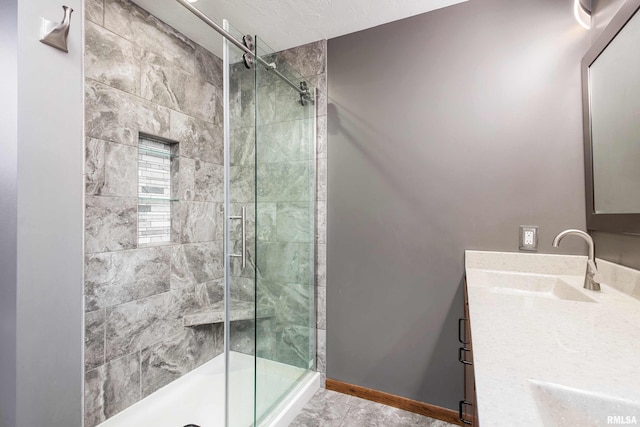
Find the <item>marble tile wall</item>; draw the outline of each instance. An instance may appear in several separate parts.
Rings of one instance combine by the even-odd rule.
[[[223,185],[222,62],[198,45],[127,0],[88,0],[86,7],[85,85],[86,91],[86,131],[85,330],[85,427],[93,427],[223,351],[223,324],[187,328],[182,326],[183,314],[223,300]],[[140,132],[178,142],[179,155],[172,163],[172,204],[171,243],[140,247],[137,240],[138,186],[138,138]]]

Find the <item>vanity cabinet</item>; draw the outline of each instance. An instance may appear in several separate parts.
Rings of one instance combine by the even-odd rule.
[[[460,343],[458,358],[464,367],[464,399],[459,402],[459,414],[460,420],[464,425],[479,426],[478,422],[475,385],[473,362],[473,350],[470,323],[471,321],[469,313],[468,292],[465,278],[464,318],[459,319],[458,330],[458,339]]]

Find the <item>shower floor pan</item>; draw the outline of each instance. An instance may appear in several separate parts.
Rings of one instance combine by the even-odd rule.
[[[192,424],[202,427],[224,427],[225,393],[224,353],[215,358],[166,386],[102,423],[97,427],[138,427],[142,426],[165,427],[180,427]],[[258,358],[257,363],[261,380],[269,385],[269,390],[261,390],[258,383],[258,396],[265,395],[271,396],[287,392],[293,382],[298,378],[303,377],[283,401],[260,425],[271,427],[280,427],[288,425],[320,387],[320,374],[316,372],[307,372],[303,369],[265,359]],[[232,351],[230,355],[232,369],[230,373],[233,383],[232,392],[238,389],[251,397],[254,379],[254,357]],[[229,409],[233,421],[229,427],[248,427],[253,423],[253,399],[234,398]]]

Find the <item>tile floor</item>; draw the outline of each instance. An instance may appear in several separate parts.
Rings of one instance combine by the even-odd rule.
[[[443,421],[437,420],[352,396],[327,390],[320,389],[312,398],[289,427],[396,427],[413,426],[436,427],[453,427],[453,425]]]

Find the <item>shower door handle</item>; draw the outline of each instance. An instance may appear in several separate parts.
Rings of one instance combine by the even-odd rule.
[[[243,270],[246,266],[246,207],[241,207],[241,216],[229,216],[229,219],[236,219],[241,220],[241,254],[230,254],[229,257],[240,257]]]

